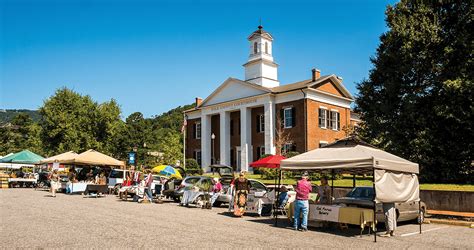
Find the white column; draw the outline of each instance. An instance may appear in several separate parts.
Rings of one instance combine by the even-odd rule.
[[[202,115],[201,118],[201,155],[202,167],[206,173],[210,171],[209,165],[210,167],[211,161],[211,116],[209,115]]]
[[[274,103],[270,101],[270,102],[265,104],[264,107],[264,118],[265,122],[264,126],[265,132],[264,130],[265,140],[265,154],[271,154],[275,155],[276,153],[276,149],[274,145],[275,131],[275,118],[276,120],[275,111],[275,105]]]
[[[249,171],[248,166],[251,161],[252,152],[251,145],[251,110],[248,108],[244,107],[240,109],[241,134],[241,170],[245,171]]]
[[[221,112],[220,113],[220,164],[222,164],[230,166],[230,112],[227,112],[223,111]]]

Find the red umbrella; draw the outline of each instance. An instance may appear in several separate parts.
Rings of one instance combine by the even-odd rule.
[[[266,157],[265,157],[258,160],[249,164],[251,167],[256,168],[260,167],[267,168],[279,168],[281,160],[286,159],[284,156],[278,155],[271,155]]]

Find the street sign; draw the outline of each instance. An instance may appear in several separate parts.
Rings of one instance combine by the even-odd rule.
[[[135,165],[136,163],[136,152],[129,152],[128,155],[128,161],[129,165]]]

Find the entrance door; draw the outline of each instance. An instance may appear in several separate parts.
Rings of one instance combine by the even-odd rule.
[[[236,168],[239,173],[241,170],[241,150],[240,146],[238,147],[236,147],[236,160],[237,168]]]

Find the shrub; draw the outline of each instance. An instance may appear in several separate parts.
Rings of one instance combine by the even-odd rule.
[[[195,174],[201,175],[203,174],[203,170],[199,165],[195,159],[189,158],[190,159],[186,159],[186,173],[190,175],[197,175]]]
[[[260,171],[262,175],[262,179],[268,180],[277,178],[278,176],[278,169],[260,168]]]
[[[290,158],[300,154],[299,152],[295,151],[290,151],[283,154],[283,156],[287,158]]]

